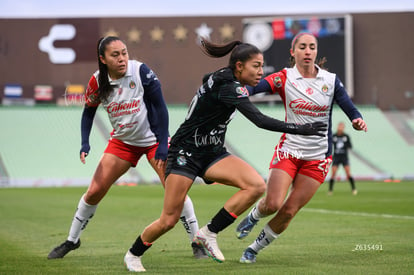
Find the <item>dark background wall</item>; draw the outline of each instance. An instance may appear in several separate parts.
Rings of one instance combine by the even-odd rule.
[[[0,19],[0,99],[2,98],[4,85],[8,83],[18,83],[23,85],[25,97],[33,97],[33,85],[42,84],[52,85],[54,89],[54,100],[63,98],[67,83],[86,85],[93,72],[97,69],[96,52],[96,43],[99,37],[110,34],[117,34],[127,43],[130,57],[145,62],[156,72],[162,82],[164,94],[167,103],[189,103],[204,74],[226,65],[228,58],[214,59],[203,55],[198,46],[196,29],[205,24],[212,30],[210,37],[213,42],[222,43],[235,39],[242,40],[242,21],[244,17],[233,16],[229,17],[187,17],[141,18],[25,19]],[[353,43],[354,101],[358,104],[374,104],[383,109],[410,109],[414,107],[414,37],[412,33],[414,26],[414,13],[386,13],[352,14],[353,22]],[[39,50],[38,43],[41,38],[48,35],[50,29],[54,24],[73,24],[77,32],[75,38],[69,41],[55,41],[54,46],[60,48],[73,48],[76,53],[76,60],[71,64],[52,64],[47,54]],[[286,16],[278,14],[271,17]]]
[[[354,27],[353,26],[354,38],[354,58],[355,101],[364,104],[374,104],[383,109],[394,109],[392,108],[405,109],[414,108],[414,37],[413,33],[414,23],[414,13],[384,13],[382,14],[357,14],[353,15]]]

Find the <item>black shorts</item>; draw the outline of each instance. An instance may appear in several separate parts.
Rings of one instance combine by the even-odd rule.
[[[184,149],[169,150],[168,157],[166,172],[166,177],[170,174],[176,174],[184,176],[189,178],[194,181],[197,176],[201,177],[208,184],[214,183],[204,178],[205,171],[213,165],[220,160],[230,155],[225,148],[216,153],[212,153],[192,152],[183,148]]]
[[[338,156],[334,156],[333,159],[332,166],[337,166],[341,165],[345,166],[349,165],[349,161],[347,156],[345,155],[336,155]]]

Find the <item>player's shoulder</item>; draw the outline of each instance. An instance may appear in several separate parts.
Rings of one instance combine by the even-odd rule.
[[[144,64],[143,62],[136,60],[130,60],[132,59],[128,60],[128,65],[131,66],[131,65],[134,66],[139,67],[143,64]]]
[[[233,72],[230,68],[226,67],[224,68],[222,68],[216,71],[212,74],[213,80],[217,82],[221,81],[226,82],[233,82],[235,79]]]
[[[337,77],[338,76],[334,73],[330,72],[325,69],[318,67],[318,72],[317,77],[320,78],[321,78],[330,83],[335,84]]]
[[[233,73],[231,69],[229,68],[224,68],[219,70],[218,70],[211,75],[210,76],[207,81],[210,88],[211,87],[215,86],[213,87],[220,89],[232,90],[236,90],[237,88],[242,87],[241,83],[235,78]]]

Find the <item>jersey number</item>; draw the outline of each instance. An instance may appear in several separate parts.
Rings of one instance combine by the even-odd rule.
[[[325,176],[328,174],[329,170],[332,160],[331,158],[328,158],[320,162],[319,167],[318,165],[318,169],[320,169],[323,173],[324,177]]]
[[[197,105],[198,97],[198,95],[195,95],[192,100],[190,104],[188,112],[185,119],[188,120],[191,116],[194,110],[196,105]]]

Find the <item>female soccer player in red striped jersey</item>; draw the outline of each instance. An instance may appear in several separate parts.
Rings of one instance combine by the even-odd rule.
[[[284,232],[293,218],[302,207],[308,203],[327,176],[332,157],[331,146],[332,139],[331,122],[332,108],[334,100],[341,107],[352,123],[354,129],[367,131],[367,126],[359,112],[350,99],[340,80],[336,75],[323,69],[315,63],[317,55],[317,38],[310,33],[302,32],[295,36],[292,41],[290,53],[293,66],[267,76],[256,86],[250,90],[251,94],[263,92],[277,93],[281,96],[286,112],[286,122],[301,123],[309,123],[322,122],[328,124],[328,128],[324,136],[306,136],[283,134],[277,146],[271,163],[267,186],[266,194],[240,223],[235,230],[239,239],[246,237],[261,218],[277,213],[266,225],[257,238],[243,253],[240,262],[245,263],[254,263],[259,251],[266,247],[283,232]],[[291,189],[287,197],[289,187]]]
[[[85,105],[82,116],[81,125],[82,144],[80,152],[80,159],[83,164],[90,150],[89,137],[97,107],[101,104],[107,113],[113,129],[109,142],[97,167],[88,189],[80,200],[72,222],[67,240],[52,250],[48,255],[48,259],[62,258],[70,251],[76,249],[80,246],[80,235],[94,214],[99,203],[117,179],[127,172],[130,167],[135,167],[141,157],[145,154],[150,164],[158,175],[162,184],[165,185],[165,170],[168,148],[168,111],[162,95],[161,85],[155,73],[145,64],[135,60],[130,60],[127,49],[126,44],[117,37],[109,36],[100,39],[97,46],[98,63],[99,68],[90,79],[85,96]],[[189,236],[194,256],[198,258],[207,258],[206,253],[202,247],[193,242],[194,235],[198,230],[198,224],[191,199],[187,196],[180,217]]]

